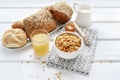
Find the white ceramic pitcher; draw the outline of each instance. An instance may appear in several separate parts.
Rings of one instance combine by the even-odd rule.
[[[92,22],[92,18],[91,15],[93,11],[91,6],[85,4],[79,5],[78,3],[74,3],[73,7],[75,11],[77,14],[75,22],[76,22],[78,26],[87,27],[91,26]]]

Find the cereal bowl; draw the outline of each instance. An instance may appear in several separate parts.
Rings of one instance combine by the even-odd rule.
[[[81,38],[82,37],[77,34],[78,33],[71,32],[64,32],[59,34],[55,37],[54,42],[54,46],[56,54],[60,57],[66,59],[72,59],[76,57],[80,54],[81,54],[81,50],[83,45],[83,39]]]

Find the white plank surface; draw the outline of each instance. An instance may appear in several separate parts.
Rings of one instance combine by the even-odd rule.
[[[33,8],[25,9],[27,8],[23,9],[23,8],[18,9],[14,8],[16,9],[11,8],[13,9],[9,8],[11,9],[6,9],[2,8],[1,10],[0,8],[0,22],[13,22],[19,20],[21,20],[30,15],[34,13],[39,10],[41,9],[39,8]],[[120,8],[96,8],[95,7],[94,12],[92,16],[93,21],[100,21],[98,22],[103,21],[114,21],[112,22],[116,21],[120,21],[120,15],[119,17],[120,9]],[[74,20],[76,15],[74,12],[73,19],[71,20]]]
[[[90,28],[94,29],[98,31],[98,39],[120,39],[120,23],[93,23],[93,24]]]
[[[62,1],[60,0],[25,0],[27,1],[23,0],[16,0],[18,1],[14,0],[0,0],[0,7],[37,7],[49,5],[55,3],[59,1]],[[119,5],[120,1],[118,0],[96,0],[98,1],[94,0],[65,0],[72,5],[74,2],[78,2],[82,4],[89,4],[96,7],[120,7],[120,3]]]
[[[120,69],[119,70],[120,66],[120,63],[94,63],[90,72],[90,75],[89,76],[85,76],[80,74],[68,71],[55,69],[53,68],[49,68],[45,67],[45,71],[43,71],[43,65],[42,65],[39,63],[0,63],[0,80],[49,80],[48,78],[50,78],[50,80],[59,80],[61,79],[55,78],[57,79],[54,79],[56,73],[61,72],[62,72],[61,80],[98,80],[98,79],[101,80],[118,80],[120,79],[119,75]]]
[[[120,60],[120,47],[119,49],[120,45],[120,41],[98,41],[98,42],[95,55],[95,60],[94,58],[95,62],[97,60],[101,60],[99,61],[104,60],[102,61],[106,60],[110,61],[114,60],[118,61],[116,60]]]
[[[91,28],[96,29],[98,32],[98,42],[97,46],[93,65],[89,76],[85,76],[80,74],[67,71],[63,70],[60,70],[52,68],[47,68],[43,69],[43,64],[33,58],[33,52],[30,46],[21,49],[15,50],[11,50],[3,47],[0,41],[0,80],[60,80],[53,77],[55,77],[55,73],[62,72],[62,76],[61,80],[118,80],[120,79],[119,75],[120,71],[120,48],[119,50],[120,44],[120,14],[119,16],[120,10],[120,0],[66,0],[72,6],[74,1],[75,2],[79,2],[80,4],[85,3],[90,5],[94,7],[95,12],[93,14],[93,22],[94,22]],[[1,42],[2,34],[9,28],[10,28],[12,23],[18,20],[21,20],[27,16],[34,13],[35,12],[42,7],[51,4],[61,0],[0,0],[0,40]],[[76,15],[75,13],[72,19],[74,20]]]
[[[14,22],[18,20],[21,20],[30,15],[34,13],[40,9],[0,9],[0,18],[1,18],[0,22]]]

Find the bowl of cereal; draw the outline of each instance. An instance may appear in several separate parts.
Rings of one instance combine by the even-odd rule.
[[[60,57],[66,59],[72,59],[76,57],[80,54],[81,54],[81,50],[83,45],[83,41],[81,35],[80,37],[77,33],[71,32],[64,32],[59,34],[55,37],[54,42],[54,46],[56,54]]]

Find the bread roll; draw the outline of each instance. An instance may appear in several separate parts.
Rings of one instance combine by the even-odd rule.
[[[41,10],[28,17],[23,20],[24,26],[25,31],[30,38],[30,34],[35,30],[40,29],[45,29],[49,32],[55,29],[57,26],[56,22],[53,17],[49,10],[45,9],[41,9]]]
[[[16,21],[16,22],[12,24],[12,28],[16,29],[14,28],[20,28],[24,30],[24,28],[23,21]]]
[[[71,19],[73,12],[72,8],[68,5],[70,4],[68,4],[64,1],[60,2],[59,2],[55,4],[54,4],[52,8],[49,8],[52,12],[53,16],[56,20],[60,22],[65,23]],[[51,9],[52,9],[53,10],[51,10]]]
[[[20,47],[26,44],[27,42],[27,37],[25,32],[21,29],[10,29],[6,31],[3,35],[2,40],[2,44],[6,47],[14,48],[15,47]]]

